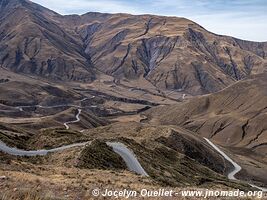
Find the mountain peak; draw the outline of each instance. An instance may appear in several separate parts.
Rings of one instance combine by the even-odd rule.
[[[1,8],[5,8],[10,5],[23,5],[21,4],[25,3],[30,1],[22,0],[0,0],[0,6]]]
[[[25,11],[33,14],[34,15],[43,15],[43,17],[48,17],[59,16],[59,14],[51,10],[33,2],[28,0],[0,0],[0,11],[1,9],[0,16],[1,16],[5,18],[6,13],[10,13],[11,10],[11,12],[14,10],[21,9],[23,13]],[[21,17],[25,15],[23,14],[14,13],[16,14],[14,15],[21,15]]]
[[[27,0],[0,0],[0,6],[1,14],[7,11],[19,8],[20,7],[27,7],[31,4],[33,4],[33,3]]]

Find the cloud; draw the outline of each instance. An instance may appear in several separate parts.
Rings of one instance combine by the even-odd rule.
[[[167,15],[181,16],[192,20],[198,23],[204,27],[208,30],[215,33],[223,35],[228,35],[236,37],[241,39],[257,41],[267,41],[267,16],[266,12],[267,8],[267,2],[264,0],[253,0],[255,1],[247,0],[196,0],[192,1],[184,0],[156,0],[152,3],[152,7],[160,7],[160,14]]]
[[[83,14],[90,11],[98,12],[113,13],[149,14],[184,17],[188,18],[198,23],[210,31],[220,34],[228,35],[244,39],[258,41],[267,41],[267,16],[266,12],[267,8],[267,0],[190,0],[192,1],[184,0],[55,0],[32,0],[61,14]]]
[[[267,21],[266,16],[243,16],[243,14],[241,18],[240,14],[239,14],[225,13],[227,14],[207,15],[195,16],[191,16],[191,19],[206,28],[210,31],[221,35],[227,35],[246,40],[259,41],[267,41],[267,37],[266,32],[267,28],[266,19]]]
[[[141,8],[135,8],[135,6],[129,3],[121,1],[111,0],[56,0],[58,1],[50,0],[33,0],[33,2],[40,4],[53,10],[61,14],[83,14],[90,11],[98,12],[113,13],[125,12],[135,14],[140,14],[141,12],[140,13]]]

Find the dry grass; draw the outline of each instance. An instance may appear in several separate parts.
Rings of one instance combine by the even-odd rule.
[[[45,200],[45,198],[40,197],[40,193],[39,195],[38,193],[31,190],[27,190],[29,191],[8,191],[1,194],[0,195],[0,200]]]

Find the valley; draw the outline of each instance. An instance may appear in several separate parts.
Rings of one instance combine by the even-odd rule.
[[[43,199],[92,199],[92,189],[130,189],[139,191],[144,188],[149,189],[171,188],[177,191],[190,190],[225,190],[266,191],[267,185],[267,59],[267,43],[246,41],[231,37],[213,34],[194,22],[184,18],[149,15],[112,14],[90,12],[83,15],[61,15],[53,11],[27,0],[0,0],[0,172],[0,199]]]

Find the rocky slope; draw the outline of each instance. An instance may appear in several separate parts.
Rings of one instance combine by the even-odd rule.
[[[233,38],[218,36],[208,32],[197,24],[186,19],[180,18],[170,18],[154,16],[106,15],[104,20],[97,20],[104,15],[90,13],[80,17],[81,19],[86,18],[90,19],[93,14],[97,19],[87,25],[82,25],[78,30],[85,42],[86,48],[86,53],[89,54],[95,67],[108,74],[121,78],[125,77],[132,79],[144,78],[160,89],[164,89],[185,90],[190,93],[195,94],[214,92],[219,90],[230,84],[251,74],[260,73],[266,69],[266,62],[265,58],[266,44],[259,44],[241,41]]]
[[[42,166],[49,164],[57,166],[61,160],[63,165],[71,165],[68,167],[75,168],[80,174],[80,169],[87,169],[88,171],[103,170],[111,170],[115,173],[122,173],[122,170],[128,170],[122,158],[113,152],[112,148],[108,147],[105,142],[110,141],[121,142],[134,152],[141,164],[147,172],[155,184],[159,184],[163,187],[182,187],[186,186],[213,187],[221,187],[238,188],[247,190],[249,187],[246,183],[232,182],[222,175],[227,174],[231,167],[220,155],[213,151],[212,147],[207,144],[202,138],[178,127],[167,127],[161,126],[157,127],[130,122],[132,123],[115,123],[108,126],[87,130],[83,133],[56,129],[48,129],[39,134],[31,137],[28,140],[18,139],[14,145],[26,149],[41,149],[45,148],[49,149],[67,144],[88,141],[92,142],[85,147],[75,148],[79,151],[73,157],[70,152],[75,149],[71,149],[57,153],[63,155],[53,163],[52,157],[58,155],[53,153],[43,157],[23,158],[14,157],[0,152],[0,156],[4,159],[9,157],[9,160],[23,159],[26,163],[30,163],[35,160],[37,165]],[[11,169],[11,164],[6,167]],[[43,173],[47,170],[43,168]],[[70,161],[72,158],[76,160]]]
[[[198,133],[204,136],[215,140],[225,146],[245,147],[253,150],[266,156],[266,152],[267,124],[265,120],[267,116],[267,78],[266,74],[260,74],[239,82],[217,93],[193,98],[179,104],[154,108],[148,111],[148,114],[154,123],[158,123],[167,125],[181,125],[186,128]]]
[[[190,130],[206,138],[210,138],[216,143],[225,148],[227,154],[242,166],[242,171],[236,176],[241,179],[250,181],[252,180],[261,182],[266,184],[267,180],[265,177],[267,167],[266,162],[266,153],[267,125],[266,120],[267,114],[266,110],[267,106],[267,77],[265,73],[247,78],[232,85],[219,92],[213,94],[205,95],[187,99],[183,102],[167,106],[161,106],[148,110],[146,113],[149,123],[156,125],[178,125]]]
[[[114,14],[88,13],[80,16],[76,15],[63,16],[31,2],[26,0],[1,0],[0,29],[0,61],[1,66],[17,72],[40,76],[56,80],[69,80],[89,82],[98,78],[99,74],[104,73],[120,79],[126,78],[138,82],[146,80],[146,84],[152,84],[160,90],[174,90],[192,94],[199,94],[215,92],[231,84],[252,74],[262,73],[267,67],[266,57],[267,49],[267,43],[260,43],[244,41],[229,37],[216,35],[207,31],[202,27],[191,21],[183,18],[154,16],[150,15],[135,16],[126,14]]]
[[[78,80],[89,81],[94,78],[94,74],[90,68],[82,47],[82,43],[78,39],[71,36],[62,28],[49,17],[57,14],[40,6],[24,0],[0,0],[0,19],[0,63],[2,67],[8,68],[16,72],[29,74],[46,77],[57,80]]]

